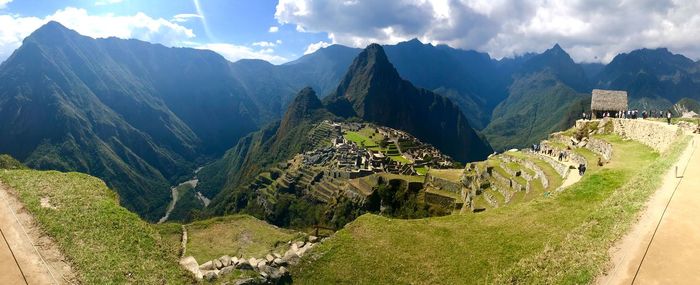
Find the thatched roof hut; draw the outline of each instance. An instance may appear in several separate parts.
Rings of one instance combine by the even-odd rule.
[[[605,90],[597,89],[592,90],[591,109],[593,111],[620,111],[628,109],[628,100],[626,91]]]

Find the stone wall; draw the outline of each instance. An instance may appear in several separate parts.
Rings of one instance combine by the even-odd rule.
[[[535,172],[535,177],[539,179],[544,188],[546,188],[550,185],[547,177],[544,173],[542,169],[533,162],[529,160],[525,160],[521,159],[508,155],[504,155],[500,157],[505,161],[517,163]]]
[[[614,133],[626,138],[635,140],[650,147],[659,152],[665,152],[670,146],[679,134],[677,126],[664,124],[664,123],[638,119],[634,120],[630,119],[615,119],[613,122],[613,131]]]
[[[666,151],[677,137],[681,134],[677,126],[655,121],[639,119],[609,119],[612,124],[612,132],[625,138],[637,141],[652,148],[657,151],[662,152]],[[587,124],[592,124],[600,121],[586,121],[580,120],[576,122],[576,127],[580,128]],[[604,124],[598,123],[602,126]]]
[[[430,175],[430,173],[428,173],[425,179],[426,183],[440,189],[458,194],[462,194],[461,187],[461,183],[451,181]]]
[[[563,178],[567,176],[568,175],[569,167],[563,163],[559,162],[553,158],[546,155],[535,152],[531,152],[547,163]]]
[[[426,203],[430,204],[439,205],[447,209],[454,209],[456,200],[454,198],[448,197],[433,193],[427,192],[425,192],[425,199]]]
[[[585,147],[586,148],[601,156],[604,160],[609,161],[612,156],[612,154],[613,148],[611,144],[603,140],[598,139],[594,138],[590,138]]]

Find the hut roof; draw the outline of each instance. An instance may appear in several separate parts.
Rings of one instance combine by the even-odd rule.
[[[607,111],[618,110],[626,110],[628,107],[628,100],[626,91],[605,90],[597,89],[592,90],[591,110]]]

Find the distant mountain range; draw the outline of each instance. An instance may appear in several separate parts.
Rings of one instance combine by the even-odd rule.
[[[203,168],[198,176],[203,180],[198,190],[210,196],[215,196],[208,210],[212,214],[225,214],[231,209],[242,209],[248,201],[240,201],[245,190],[239,187],[248,183],[260,172],[274,163],[290,159],[293,155],[310,149],[309,136],[314,126],[326,119],[334,120],[354,118],[407,131],[423,141],[431,143],[449,155],[463,162],[482,160],[492,153],[492,148],[471,127],[456,105],[446,98],[426,90],[414,87],[410,82],[402,79],[388,59],[381,45],[373,44],[364,49],[354,60],[334,92],[321,102],[314,91],[309,87],[302,89],[290,105],[282,120],[244,138],[221,159]]]
[[[621,89],[630,92],[630,106],[640,108],[669,108],[680,101],[687,107],[700,100],[700,63],[662,49],[642,49],[619,55],[609,64],[576,64],[558,44],[543,53],[497,60],[484,53],[456,49],[443,45],[434,46],[414,40],[382,47],[386,57],[370,65],[356,62],[372,51],[334,45],[282,65],[275,65],[259,60],[243,60],[232,63],[212,51],[183,48],[170,48],[137,40],[95,39],[83,36],[55,22],[50,22],[31,34],[0,68],[0,153],[7,153],[33,168],[84,172],[100,177],[119,193],[123,205],[150,220],[156,220],[164,211],[169,199],[169,186],[188,178],[195,168],[224,154],[239,151],[252,136],[270,137],[282,127],[276,121],[282,118],[297,92],[307,86],[316,90],[332,116],[353,116],[406,130],[460,160],[479,159],[492,147],[496,150],[525,146],[541,139],[548,133],[568,126],[589,106],[591,88]],[[262,133],[247,134],[262,129]]]

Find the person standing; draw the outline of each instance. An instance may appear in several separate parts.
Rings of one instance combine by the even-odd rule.
[[[667,116],[666,114],[667,120],[668,125],[672,124],[671,123],[671,120],[672,116],[670,111],[671,110],[667,111]]]

